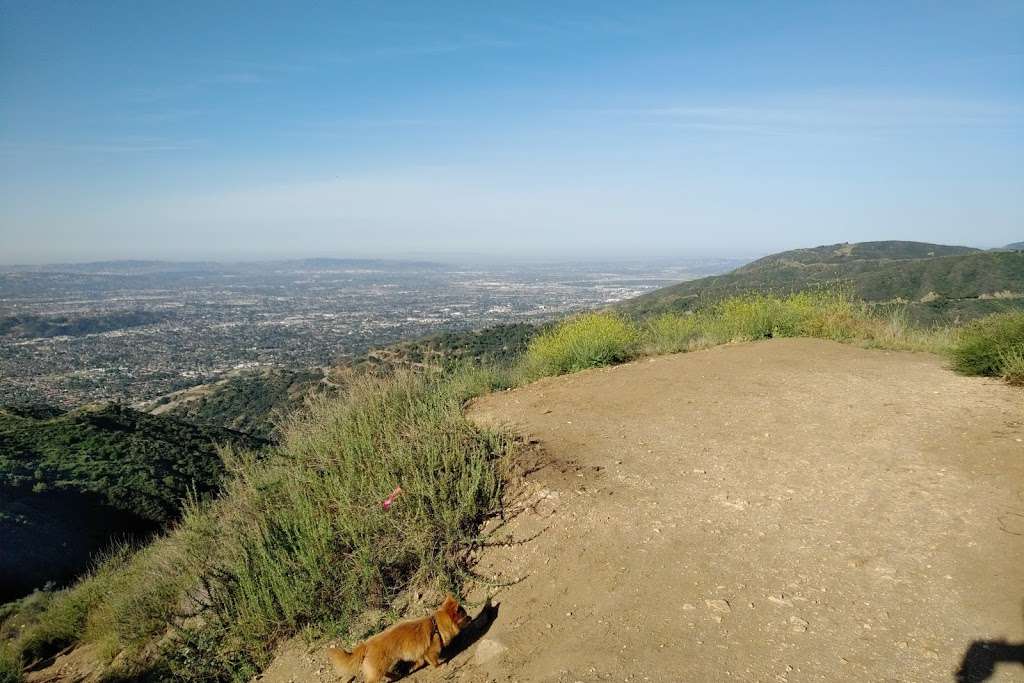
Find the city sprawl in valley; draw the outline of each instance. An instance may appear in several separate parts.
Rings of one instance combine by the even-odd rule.
[[[143,401],[186,387],[216,380],[231,372],[264,367],[313,368],[347,360],[374,347],[441,331],[477,328],[497,323],[538,322],[635,296],[672,283],[724,271],[742,263],[742,259],[694,259],[640,263],[571,263],[473,267],[429,262],[317,259],[247,264],[126,262],[5,269],[0,275],[0,403],[40,403],[69,407],[96,400]]]

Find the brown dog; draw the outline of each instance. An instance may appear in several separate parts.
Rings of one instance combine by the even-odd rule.
[[[435,667],[440,665],[439,654],[471,620],[467,613],[452,596],[448,595],[440,607],[432,616],[401,622],[370,638],[349,652],[339,648],[328,648],[327,655],[338,671],[350,681],[361,671],[366,683],[379,683],[398,661],[412,662],[415,670],[429,663]]]

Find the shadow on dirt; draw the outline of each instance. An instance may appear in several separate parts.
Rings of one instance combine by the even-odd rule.
[[[974,641],[964,654],[961,665],[956,674],[955,681],[959,683],[982,683],[990,678],[999,664],[1015,664],[1024,666],[1024,643],[1016,644],[1011,644],[1005,641]]]
[[[480,612],[468,626],[459,633],[447,647],[444,652],[445,659],[451,659],[465,651],[485,635],[496,620],[499,612],[500,603],[493,605],[489,597]]]

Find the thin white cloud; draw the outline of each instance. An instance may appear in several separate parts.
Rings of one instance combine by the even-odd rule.
[[[859,130],[867,132],[900,131],[910,129],[1021,127],[1024,122],[1024,108],[993,101],[954,99],[878,94],[835,94],[823,93],[737,103],[690,103],[660,106],[592,110],[598,114],[648,124],[655,123],[670,126],[731,133],[780,134]]]

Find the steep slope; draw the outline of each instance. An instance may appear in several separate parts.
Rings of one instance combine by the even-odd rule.
[[[633,314],[644,315],[671,310],[689,310],[725,297],[752,291],[789,292],[824,286],[848,287],[856,297],[872,302],[904,301],[912,317],[921,322],[946,321],[971,318],[1024,305],[1024,252],[983,252],[967,248],[904,242],[876,242],[831,246],[785,252],[764,258],[724,275],[693,280],[652,292],[625,303],[620,309]]]
[[[201,494],[216,488],[222,465],[216,451],[216,443],[230,443],[246,447],[260,447],[261,440],[229,430],[196,425],[172,418],[150,415],[114,403],[63,413],[12,408],[0,409],[0,485],[9,488],[72,490],[99,495],[112,506],[158,522],[168,521],[176,516],[182,499],[193,488]]]
[[[215,444],[228,443],[257,448],[263,441],[228,430],[198,426],[167,417],[155,416],[112,404],[66,412],[48,408],[0,408],[0,548],[0,599],[7,599],[50,581],[63,582],[80,572],[93,554],[121,535],[133,535],[154,529],[177,517],[182,500],[193,491],[201,496],[216,490],[223,468]]]

